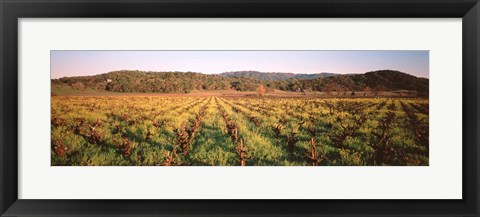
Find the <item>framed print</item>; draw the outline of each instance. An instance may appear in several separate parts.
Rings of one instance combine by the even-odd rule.
[[[161,1],[6,1],[1,1],[1,131],[0,209],[3,216],[92,216],[105,215],[124,216],[145,215],[162,216],[211,215],[234,216],[286,215],[299,216],[373,215],[420,216],[478,216],[478,99],[479,1],[321,1]]]
[[[53,50],[51,54],[51,139],[53,143],[51,166],[278,166],[429,166],[429,98],[428,51],[417,50],[413,51],[293,51],[289,50],[261,51],[117,51]],[[69,75],[79,71],[100,69],[111,59],[138,66],[145,64],[171,65],[172,71],[163,72],[122,70],[87,76]],[[362,70],[359,63],[367,61],[376,68],[387,62],[396,62],[387,67],[400,67],[414,75],[395,70],[378,70],[364,69],[366,74],[313,73],[320,61],[329,58],[321,65],[328,70],[346,73],[350,70]],[[307,74],[298,73],[243,71],[218,72],[246,65],[259,68],[277,67],[294,71],[305,70]],[[183,65],[205,72],[177,72]],[[345,69],[339,68],[340,62],[350,62],[350,68]],[[85,69],[80,65],[88,61],[92,65]],[[216,60],[214,67],[204,63]],[[254,60],[260,56],[264,59],[260,63]],[[398,116],[397,112],[402,112],[406,116]]]

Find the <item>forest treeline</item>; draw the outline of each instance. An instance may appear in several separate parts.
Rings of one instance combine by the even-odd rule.
[[[129,71],[125,70],[123,71],[117,71],[91,76],[65,77],[57,79],[52,79],[52,87],[68,86],[77,90],[91,89],[104,91],[123,92],[164,93],[188,93],[194,90],[225,90],[234,89],[238,91],[255,91],[259,85],[263,85],[270,89],[277,89],[287,91],[298,91],[302,92],[319,91],[325,92],[340,91],[356,91],[373,90],[384,91],[403,90],[416,91],[418,96],[428,96],[429,79],[416,77],[402,72],[391,70],[384,70],[368,72],[364,74],[353,74],[314,78],[310,79],[300,78],[291,78],[283,80],[265,80],[244,76],[229,77],[224,75],[213,75],[190,72],[159,72]]]
[[[293,73],[277,72],[269,72],[247,71],[233,71],[231,72],[225,72],[220,74],[221,76],[230,77],[247,77],[256,79],[261,80],[285,80],[294,78],[299,79],[307,79],[322,78],[336,76],[340,74],[329,73],[327,72],[308,74],[297,74]]]

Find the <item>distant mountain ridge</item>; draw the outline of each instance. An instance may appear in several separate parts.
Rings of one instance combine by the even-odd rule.
[[[270,72],[248,71],[233,71],[231,72],[225,72],[220,74],[221,76],[228,77],[248,77],[261,80],[273,80],[271,81],[280,80],[285,80],[293,78],[302,79],[325,78],[339,75],[339,74],[324,72],[320,73],[308,74],[299,74],[284,72]]]

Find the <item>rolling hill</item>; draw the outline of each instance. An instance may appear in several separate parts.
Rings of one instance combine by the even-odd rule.
[[[113,92],[164,93],[188,93],[194,90],[222,90],[253,91],[261,84],[271,89],[277,89],[285,91],[298,91],[302,92],[319,91],[362,91],[366,89],[391,91],[402,90],[415,91],[421,96],[428,96],[429,82],[428,78],[420,78],[399,71],[389,70],[382,70],[369,72],[362,74],[351,74],[345,75],[329,73],[314,74],[310,75],[289,73],[264,73],[252,71],[234,72],[230,72],[217,75],[212,75],[190,72],[156,72],[134,71],[123,70],[125,71],[116,71],[98,75],[77,77],[67,77],[51,80],[52,84],[52,90],[57,89],[57,90],[69,88],[80,91],[89,90],[109,91]]]
[[[243,77],[247,77],[256,79],[261,80],[285,80],[293,78],[302,79],[324,78],[328,77],[337,76],[338,74],[324,72],[320,73],[312,74],[297,74],[293,73],[273,72],[268,72],[248,71],[235,71],[231,72],[225,72],[220,74],[221,76],[234,78]]]

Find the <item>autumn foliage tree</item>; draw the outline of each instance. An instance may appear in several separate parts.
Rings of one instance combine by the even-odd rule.
[[[327,95],[331,95],[333,91],[336,91],[337,87],[335,84],[331,83],[329,83],[329,85],[328,83],[324,89],[324,91],[325,91]]]
[[[71,86],[72,88],[76,90],[83,91],[85,90],[85,85],[81,82],[75,82],[77,83],[73,83]]]
[[[265,86],[261,84],[261,86],[260,84],[257,88],[257,92],[259,96],[264,96],[266,92],[266,90]]]
[[[386,88],[384,87],[386,86],[381,85],[377,85],[373,90],[375,96],[377,96],[381,95]]]
[[[364,88],[364,96],[367,96],[371,94],[372,90],[372,88],[371,88],[367,86],[367,87]]]

